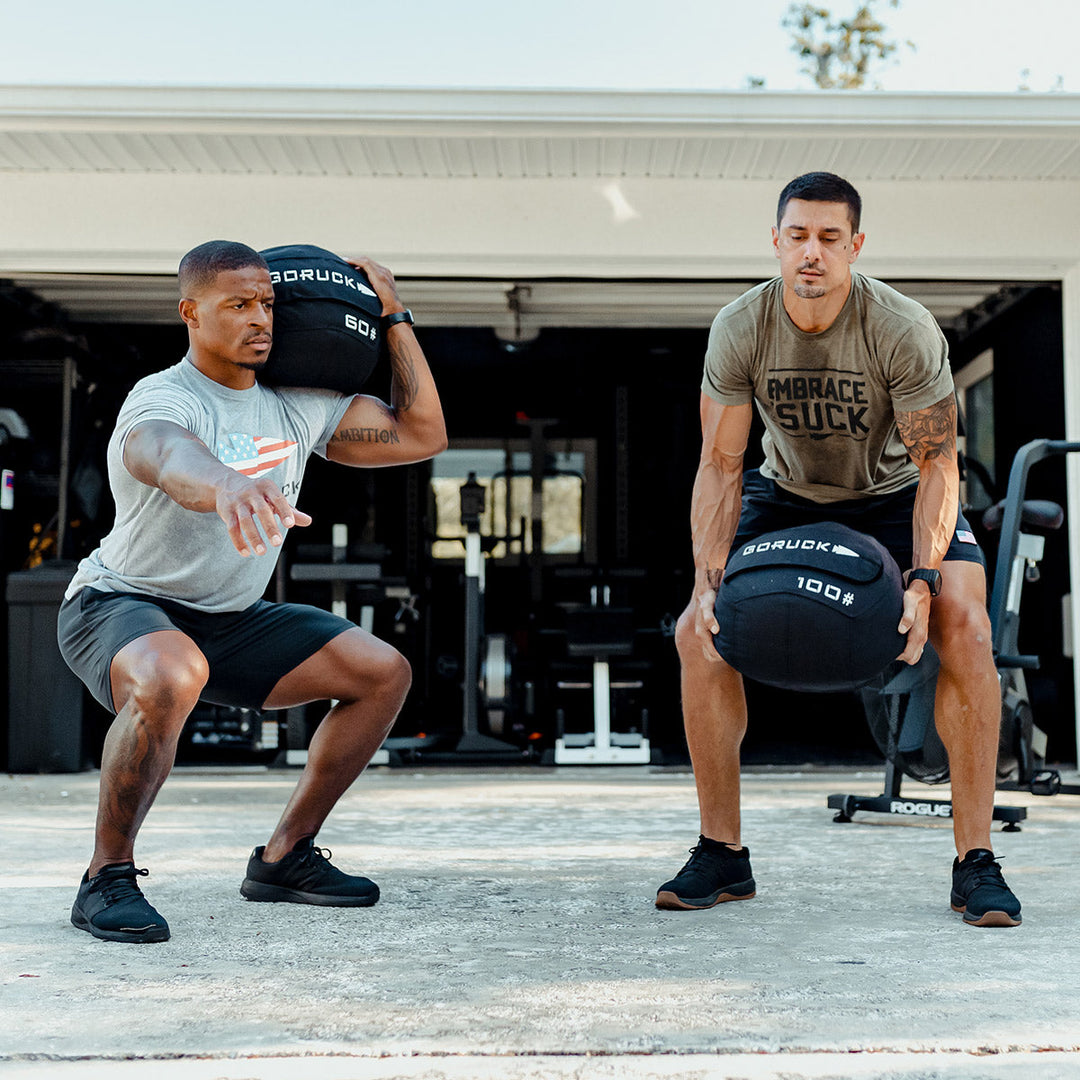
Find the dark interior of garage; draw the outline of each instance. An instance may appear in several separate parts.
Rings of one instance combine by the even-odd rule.
[[[610,656],[612,730],[647,733],[657,761],[686,763],[672,627],[693,582],[688,515],[699,446],[698,391],[707,329],[544,329],[530,343],[506,345],[489,329],[429,328],[418,311],[418,334],[439,384],[452,450],[432,464],[356,472],[313,458],[299,504],[315,522],[289,536],[271,595],[326,606],[335,598],[411,659],[414,688],[393,733],[400,762],[472,761],[457,749],[465,718],[467,574],[459,489],[472,472],[485,491],[480,525],[484,563],[479,730],[497,740],[503,751],[484,760],[543,762],[558,733],[590,727],[590,657],[574,646],[574,613],[606,603],[618,616],[621,644]],[[113,510],[104,473],[105,448],[119,405],[136,379],[179,360],[186,346],[182,326],[74,324],[29,292],[0,284],[1,466],[13,476],[14,505],[0,514],[0,569],[5,577],[44,560],[79,560],[111,526]],[[1015,450],[1033,438],[1063,437],[1064,423],[1060,293],[1054,285],[1017,289],[948,331],[955,372],[992,348],[992,459],[978,462],[970,519],[992,563],[997,540],[980,526],[980,511],[1002,495]],[[798,696],[752,684],[745,761],[752,764],[871,763],[881,761],[855,694]],[[1072,661],[1063,655],[1062,596],[1068,592],[1067,529],[1048,536],[1041,578],[1025,587],[1022,645],[1043,662],[1028,679],[1038,723],[1049,736],[1049,760],[1074,761]],[[276,761],[289,739],[301,741],[320,711],[314,705],[301,715],[239,717],[211,707],[192,716],[180,759],[207,761]],[[1065,503],[1065,465],[1059,460],[1044,464],[1032,475],[1029,496]],[[109,717],[87,696],[83,706],[82,758],[95,764]],[[370,568],[349,581],[296,569],[336,562]],[[542,474],[543,509],[538,528],[529,492]],[[385,370],[368,388],[385,396]]]

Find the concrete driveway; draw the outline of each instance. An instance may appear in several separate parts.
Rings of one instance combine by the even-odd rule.
[[[742,1077],[1037,1078],[1080,1077],[1080,906],[1076,870],[1080,838],[1080,796],[1000,795],[998,801],[1030,808],[1021,833],[994,833],[1007,878],[1024,903],[1024,925],[1015,929],[970,929],[948,908],[952,834],[948,822],[857,816],[853,824],[835,825],[825,799],[831,792],[878,793],[880,772],[756,770],[744,779],[745,834],[758,884],[757,898],[698,913],[659,912],[652,904],[657,885],[680,867],[698,832],[692,778],[685,770],[627,768],[370,770],[345,796],[318,839],[340,866],[378,880],[384,898],[370,910],[246,903],[237,892],[250,848],[267,839],[296,774],[254,769],[180,769],[169,779],[142,832],[136,864],[151,868],[142,888],[172,925],[169,943],[137,946],[100,942],[70,926],[67,913],[89,854],[97,774],[0,777],[0,1070],[5,1078],[150,1077],[161,1080],[388,1077]],[[940,797],[948,791],[910,784],[905,794]]]

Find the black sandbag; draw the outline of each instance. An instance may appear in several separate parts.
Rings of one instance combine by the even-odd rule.
[[[900,570],[887,550],[873,538],[832,522],[768,533],[731,552],[717,597],[715,611],[720,630],[713,638],[719,653],[737,671],[762,683],[794,690],[820,692],[856,689],[873,679],[903,651],[906,641],[897,629],[903,612],[903,586]]]
[[[256,377],[269,386],[319,387],[352,394],[361,390],[378,363],[382,332],[380,321],[382,306],[366,275],[330,251],[311,245],[288,245],[265,250],[260,253],[268,264],[275,293],[272,347],[266,363]]]

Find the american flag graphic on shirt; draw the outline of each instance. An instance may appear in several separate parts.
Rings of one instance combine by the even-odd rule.
[[[218,442],[217,455],[222,462],[244,475],[255,478],[265,474],[296,453],[297,442],[270,436],[254,436],[242,433],[230,433],[226,439]]]

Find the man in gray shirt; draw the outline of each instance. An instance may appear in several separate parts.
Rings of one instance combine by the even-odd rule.
[[[392,372],[391,402],[315,389],[267,388],[255,380],[272,347],[274,293],[266,262],[247,245],[215,240],[189,251],[180,264],[180,314],[188,329],[190,350],[181,363],[138,382],[122,407],[108,450],[109,479],[116,503],[116,522],[97,550],[80,563],[59,613],[59,639],[64,658],[104,706],[117,714],[104,744],[94,852],[72,910],[72,923],[97,937],[128,942],[167,941],[169,925],[141,894],[133,856],[136,833],[173,764],[178,737],[197,700],[276,710],[327,698],[336,702],[311,739],[307,764],[273,834],[250,858],[241,891],[248,899],[363,907],[378,900],[376,884],[335,868],[313,840],[331,809],[367,764],[393,724],[411,683],[410,665],[396,650],[351,623],[317,608],[263,601],[286,530],[312,521],[294,505],[311,452],[346,465],[371,467],[421,461],[444,450],[447,438],[438,393],[391,272],[367,259],[353,261],[379,297]]]
[[[772,240],[781,275],[743,295],[718,314],[710,334],[701,393],[702,449],[690,510],[696,587],[677,629],[684,719],[701,812],[701,837],[684,868],[658,890],[657,907],[694,910],[753,896],[757,890],[740,833],[740,746],[748,721],[741,676],[718,654],[711,635],[719,631],[714,606],[729,552],[767,532],[830,520],[877,538],[907,573],[900,630],[908,642],[900,659],[915,664],[929,638],[940,658],[934,718],[949,755],[957,856],[953,864],[951,904],[973,926],[1014,926],[1020,924],[1020,904],[1005,883],[990,844],[1000,706],[987,610],[984,559],[959,509],[955,403],[945,340],[929,311],[885,285],[851,270],[863,245],[860,196],[846,180],[826,172],[798,176],[781,192]],[[743,474],[743,459],[755,406],[765,426],[763,466]]]

